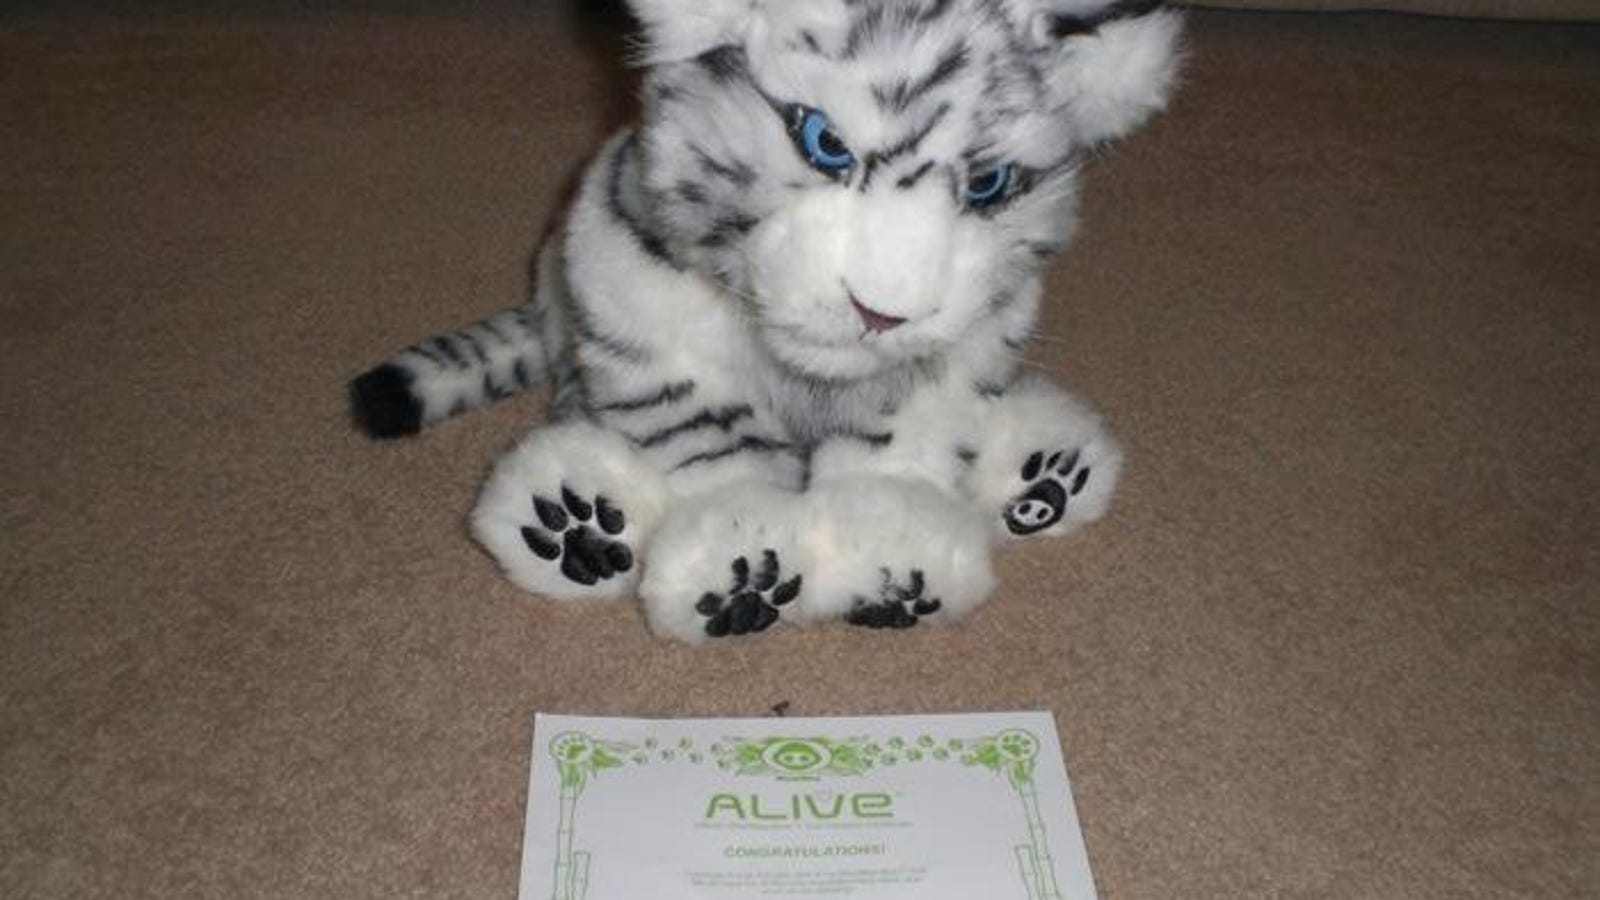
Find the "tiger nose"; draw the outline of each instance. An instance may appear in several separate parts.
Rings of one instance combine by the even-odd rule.
[[[887,332],[905,323],[908,319],[882,313],[863,304],[851,293],[850,299],[852,306],[863,322],[868,331],[878,333]]]

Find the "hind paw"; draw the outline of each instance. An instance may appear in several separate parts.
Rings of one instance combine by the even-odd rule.
[[[876,596],[871,598],[859,596],[845,618],[847,624],[876,629],[903,629],[913,627],[924,617],[934,615],[944,607],[941,599],[928,593],[924,572],[919,569],[912,569],[905,584],[897,582],[888,568],[881,569],[882,583]]]
[[[695,644],[714,638],[761,633],[781,621],[794,622],[803,615],[802,583],[809,587],[813,570],[796,539],[801,496],[759,483],[746,483],[689,499],[673,509],[659,525],[647,549],[647,565],[639,591],[649,625],[657,634]]]
[[[592,501],[585,500],[563,485],[560,503],[534,494],[532,508],[539,523],[521,526],[520,533],[529,550],[542,559],[559,564],[560,571],[569,580],[582,585],[591,585],[631,571],[634,561],[633,549],[617,538],[626,526],[626,515],[603,495],[596,495]]]
[[[704,632],[712,638],[761,632],[780,620],[782,608],[794,601],[800,594],[802,575],[779,581],[781,571],[777,553],[770,548],[762,552],[762,562],[753,576],[748,558],[741,555],[731,563],[732,585],[725,595],[712,592],[705,593],[694,608],[705,619]]]

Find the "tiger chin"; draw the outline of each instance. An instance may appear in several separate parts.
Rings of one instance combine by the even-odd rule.
[[[643,118],[600,148],[561,227],[542,249],[530,302],[411,346],[350,384],[356,423],[374,437],[402,436],[542,381],[552,386],[550,417],[492,468],[471,517],[472,532],[517,586],[567,602],[637,595],[655,633],[691,642],[836,621],[878,630],[957,620],[974,610],[994,588],[991,553],[1007,541],[1065,533],[1106,513],[1122,466],[1122,451],[1091,407],[1021,364],[1041,303],[1041,271],[1069,238],[1075,222],[1080,160],[1161,109],[1174,80],[1181,17],[1143,0],[630,0],[642,30]]]

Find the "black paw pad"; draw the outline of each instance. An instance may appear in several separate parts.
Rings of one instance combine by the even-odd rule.
[[[625,514],[602,495],[597,495],[591,503],[563,485],[560,503],[535,494],[532,505],[539,524],[521,527],[521,535],[529,550],[542,559],[560,562],[560,571],[570,580],[581,585],[592,585],[629,571],[633,564],[633,553],[626,544],[613,538],[625,529]]]
[[[1070,498],[1081,493],[1090,477],[1090,467],[1080,464],[1080,452],[1061,450],[1046,456],[1044,451],[1036,451],[1027,458],[1020,472],[1021,478],[1029,487],[1009,503],[1004,510],[1004,517],[1008,530],[1019,536],[1033,534],[1048,528],[1060,521],[1066,510]]]
[[[923,571],[915,569],[911,570],[907,583],[901,584],[895,581],[889,569],[881,569],[883,581],[876,598],[857,597],[853,607],[844,620],[852,625],[878,629],[884,628],[903,629],[916,625],[921,618],[938,612],[942,607],[942,600],[928,595]]]
[[[732,562],[732,586],[726,595],[708,592],[696,603],[695,610],[706,619],[704,627],[707,634],[713,637],[748,634],[763,631],[779,620],[781,608],[797,598],[801,590],[802,575],[780,582],[780,564],[775,551],[768,549],[763,551],[760,569],[752,573],[748,558],[741,556]]]

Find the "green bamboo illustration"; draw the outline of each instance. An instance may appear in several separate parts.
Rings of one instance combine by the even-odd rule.
[[[1014,849],[1027,893],[1029,898],[1038,898],[1040,889],[1038,865],[1028,845],[1017,845]]]
[[[1015,848],[1022,877],[1030,900],[1061,900],[1062,896],[1056,876],[1033,778],[1034,764],[1040,749],[1040,743],[1035,736],[1025,730],[1011,729],[977,742],[972,752],[963,761],[982,765],[1006,775],[1022,802],[1028,831],[1028,842]]]
[[[557,847],[552,900],[584,900],[589,882],[590,855],[586,852],[573,850],[576,805],[589,779],[601,770],[622,765],[619,755],[629,752],[632,748],[626,745],[597,742],[580,732],[564,732],[551,740],[550,751],[557,764],[560,784],[560,808],[557,832]]]

